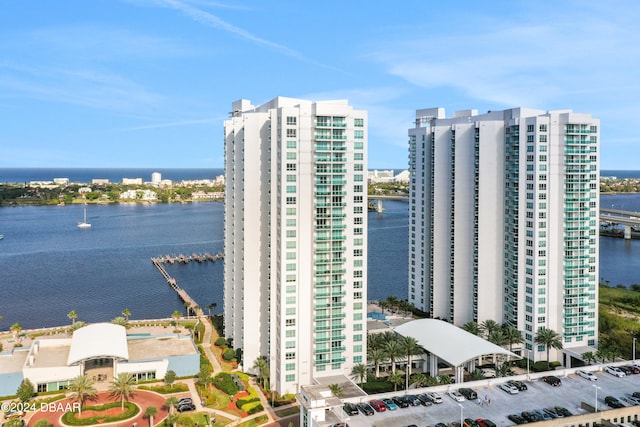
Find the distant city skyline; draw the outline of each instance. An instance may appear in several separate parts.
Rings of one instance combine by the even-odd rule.
[[[636,74],[640,36],[634,27],[640,4],[633,1],[595,2],[571,1],[509,2],[489,1],[467,8],[456,2],[410,2],[397,5],[331,1],[318,3],[193,0],[149,0],[36,2],[30,0],[4,3],[0,17],[0,103],[3,127],[0,137],[0,167],[223,167],[223,121],[229,117],[229,103],[244,97],[259,105],[278,95],[312,100],[347,99],[355,108],[369,111],[369,168],[407,168],[408,135],[416,109],[442,106],[452,112],[472,105],[481,112],[516,107],[586,111],[601,119],[601,169],[634,169],[640,148],[634,131],[640,123],[636,113],[640,95]]]

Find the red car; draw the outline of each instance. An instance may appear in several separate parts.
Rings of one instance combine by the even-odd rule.
[[[379,412],[383,412],[387,409],[385,404],[380,400],[374,399],[369,402],[369,404],[373,407],[375,411]]]

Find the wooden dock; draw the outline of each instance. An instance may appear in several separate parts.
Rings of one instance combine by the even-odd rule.
[[[162,257],[152,258],[152,260],[155,264],[156,262],[161,264],[168,263],[172,265],[176,263],[181,264],[186,264],[193,261],[200,263],[209,261],[214,262],[220,259],[224,259],[223,253],[219,253],[215,255],[208,253],[200,254],[194,253],[190,255],[181,254],[177,255],[166,255]]]

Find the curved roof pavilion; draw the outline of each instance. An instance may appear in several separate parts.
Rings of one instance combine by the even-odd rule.
[[[126,331],[126,327],[109,323],[99,323],[88,325],[76,330],[73,334],[67,363],[69,366],[86,360],[104,358],[112,358],[118,360],[129,360]]]
[[[465,363],[486,355],[502,354],[520,360],[520,356],[447,322],[437,319],[419,319],[402,324],[394,329],[397,334],[414,337],[421,346],[429,352],[452,366],[457,367],[461,366]]]

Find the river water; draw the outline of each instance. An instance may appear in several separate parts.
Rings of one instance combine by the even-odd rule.
[[[79,319],[89,322],[108,321],[120,315],[126,307],[131,311],[133,319],[167,317],[177,310],[184,310],[183,305],[150,261],[150,257],[208,252],[217,253],[223,251],[223,205],[219,203],[192,203],[188,204],[127,204],[89,205],[87,215],[92,227],[86,230],[77,229],[76,222],[82,219],[82,205],[40,207],[6,207],[0,209],[0,231],[5,237],[0,243],[0,316],[0,331],[18,321],[25,329],[70,323],[66,314],[75,309]],[[408,203],[400,201],[384,201],[384,214],[369,213],[369,245],[368,298],[372,300],[394,295],[401,299],[407,299]],[[202,307],[216,302],[218,312],[222,310],[223,262],[167,266],[168,271]],[[640,283],[640,242],[604,237],[600,239],[601,251],[601,277],[614,285]],[[602,205],[640,212],[640,194],[602,196]]]

